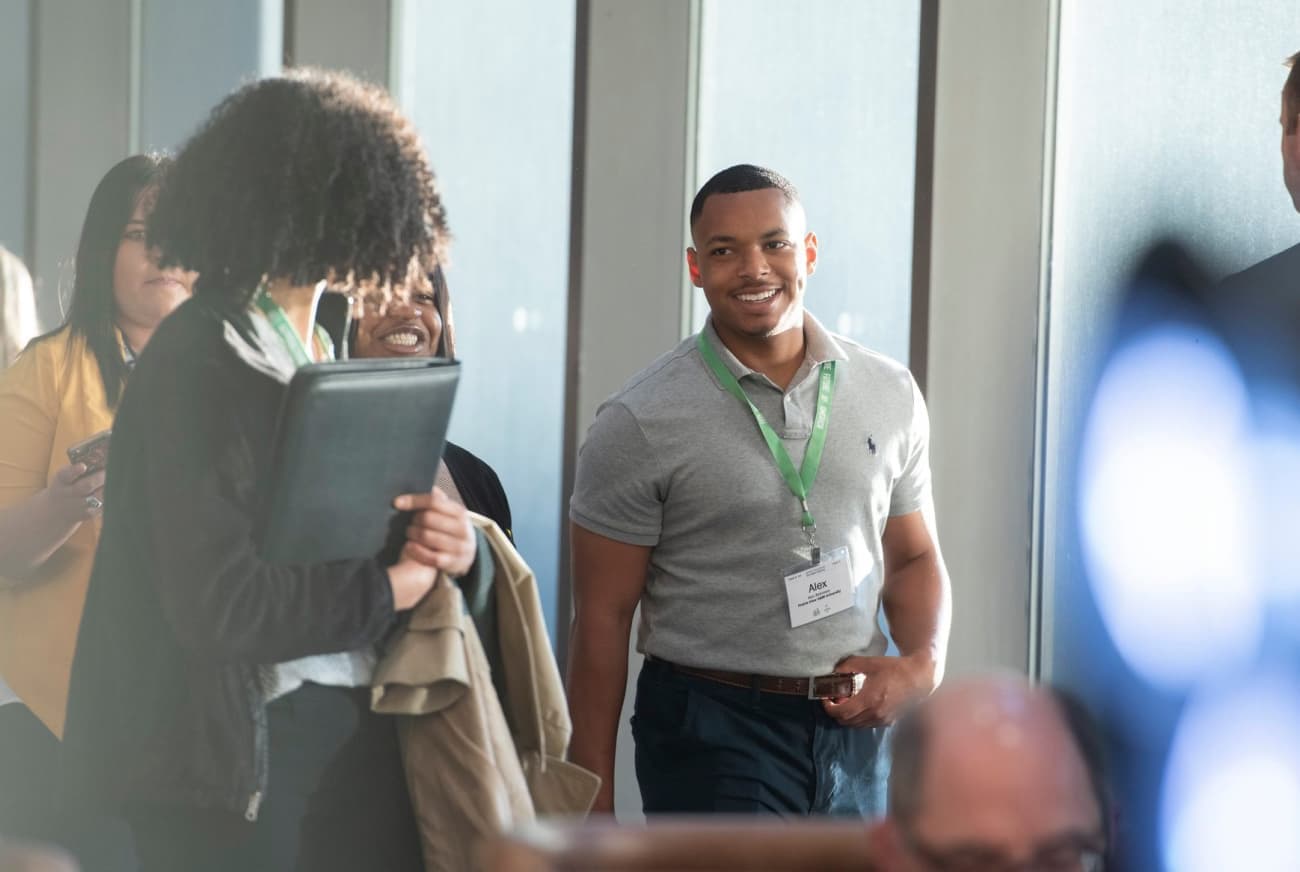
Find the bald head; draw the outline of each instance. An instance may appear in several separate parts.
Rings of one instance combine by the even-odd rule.
[[[894,766],[891,774],[890,813],[903,853],[930,850],[946,855],[972,853],[1021,861],[1062,846],[1101,842],[1104,838],[1104,808],[1095,770],[1096,746],[1083,723],[1082,710],[1055,692],[1033,687],[1018,677],[995,677],[962,681],[944,686],[900,724],[894,739]],[[894,868],[912,868],[904,862]]]

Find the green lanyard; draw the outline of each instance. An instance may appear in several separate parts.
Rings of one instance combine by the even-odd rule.
[[[270,296],[263,285],[254,295],[254,303],[266,317],[281,339],[294,361],[295,365],[299,367],[313,362],[303,341],[290,323],[284,311]],[[323,328],[315,324],[314,339],[324,357],[332,357],[328,352],[330,345],[322,337]]]
[[[814,562],[819,561],[820,553],[816,538],[816,524],[807,502],[808,497],[819,470],[828,427],[835,376],[835,361],[827,361],[821,364],[815,418],[800,470],[796,471],[781,439],[750,400],[733,374],[723,363],[702,332],[697,337],[697,346],[702,357],[724,387],[750,410],[775,462],[792,494],[799,500],[802,511],[802,527],[811,549]]]

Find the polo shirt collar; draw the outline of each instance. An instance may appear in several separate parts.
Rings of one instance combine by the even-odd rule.
[[[804,310],[805,354],[804,366],[812,367],[831,360],[840,361],[848,361],[848,356],[832,334],[828,332],[812,314]],[[706,319],[703,331],[706,337],[727,369],[739,380],[748,375],[762,375],[741,362],[719,338],[710,315]]]

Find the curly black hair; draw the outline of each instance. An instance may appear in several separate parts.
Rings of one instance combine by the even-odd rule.
[[[342,73],[300,69],[245,85],[223,100],[183,148],[165,178],[148,226],[148,242],[161,250],[161,266],[177,265],[199,272],[194,294],[243,307],[263,279],[287,279],[295,286],[323,281],[383,284],[406,281],[412,270],[430,272],[439,260],[447,235],[445,212],[419,136],[385,91]]]

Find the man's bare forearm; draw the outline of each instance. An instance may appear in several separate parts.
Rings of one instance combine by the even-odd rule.
[[[572,627],[567,692],[573,731],[569,757],[573,762],[594,772],[602,778],[602,785],[592,810],[596,813],[612,813],[615,753],[619,719],[626,690],[628,659],[627,654],[631,623],[631,615],[625,618],[615,615],[585,615],[579,612]]]
[[[920,662],[928,659],[934,666],[933,682],[936,686],[941,679],[946,653],[951,616],[951,595],[948,576],[935,549],[915,557],[890,572],[886,580],[882,600],[891,635],[901,655]]]

